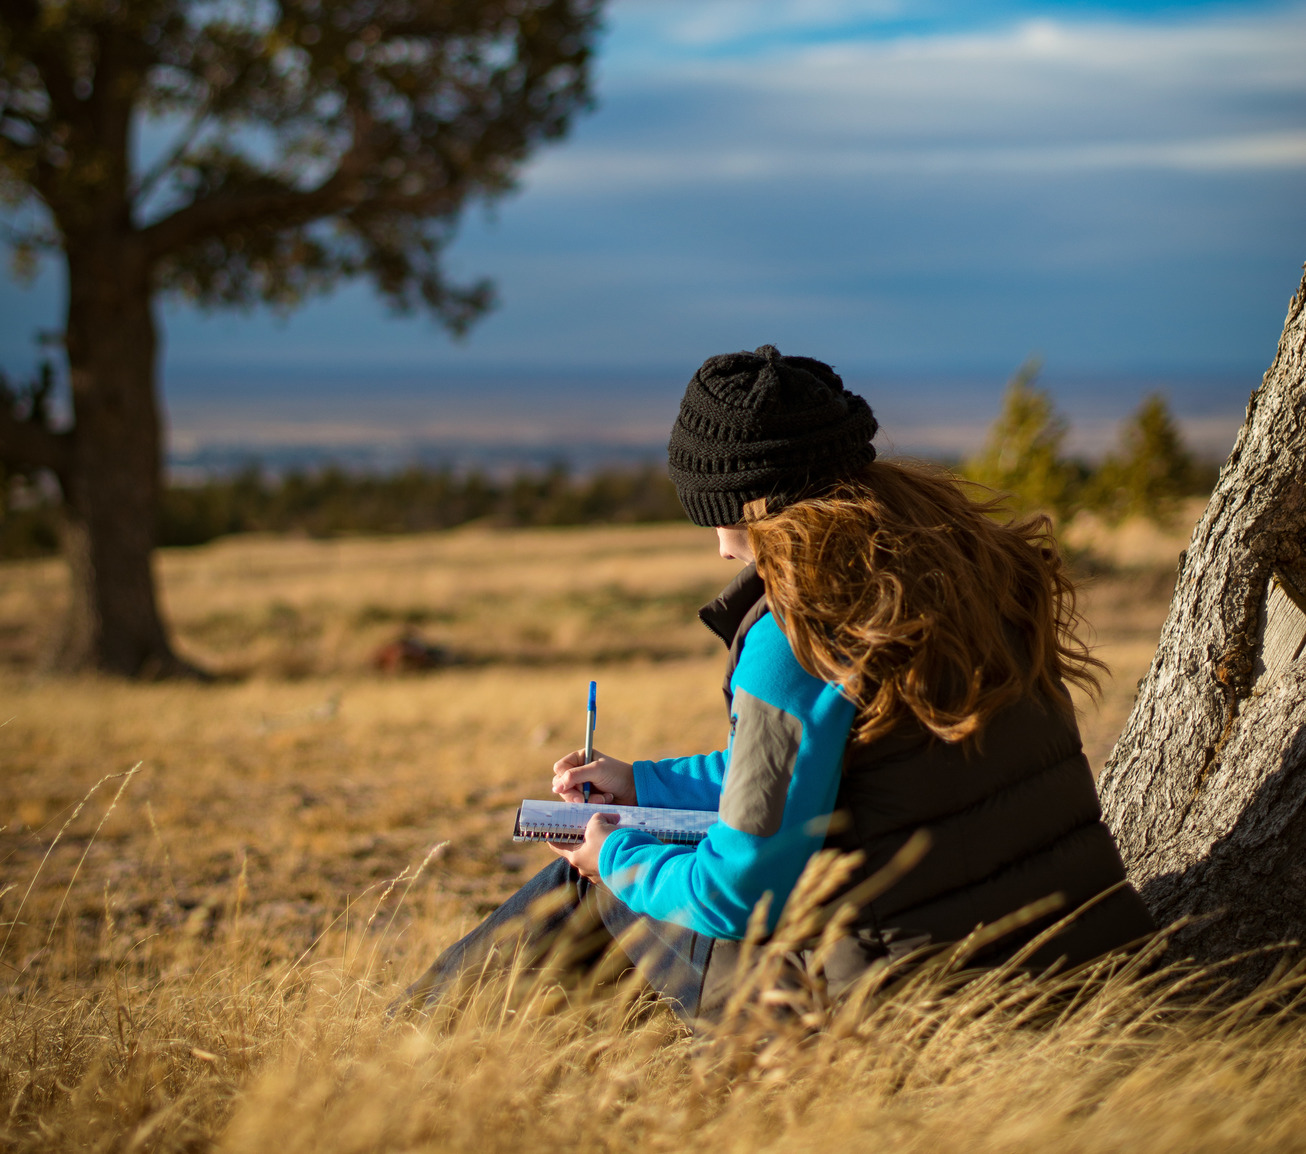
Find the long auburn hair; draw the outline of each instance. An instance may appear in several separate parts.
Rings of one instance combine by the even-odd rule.
[[[1074,591],[1045,516],[1002,520],[1003,497],[935,468],[913,463],[877,461],[820,493],[767,515],[756,501],[745,511],[748,534],[772,608],[802,666],[812,675],[839,685],[857,707],[852,739],[869,743],[910,720],[949,743],[977,737],[993,714],[1034,692],[1066,716],[1074,713],[1064,682],[1072,681],[1096,695],[1103,665],[1080,638]]]

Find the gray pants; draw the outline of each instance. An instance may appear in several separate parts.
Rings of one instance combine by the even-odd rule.
[[[432,1008],[468,978],[506,965],[517,956],[529,966],[538,963],[552,950],[557,950],[554,959],[577,974],[589,973],[603,958],[621,968],[635,967],[647,983],[684,1019],[692,1021],[703,1012],[704,981],[717,941],[688,929],[634,913],[604,886],[590,883],[561,858],[541,870],[466,936],[446,949],[406,992],[405,1001]],[[737,944],[720,942],[726,954]]]

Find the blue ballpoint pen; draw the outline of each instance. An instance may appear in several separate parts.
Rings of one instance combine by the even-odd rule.
[[[586,732],[584,754],[585,760],[584,764],[589,764],[593,759],[593,745],[594,731],[596,727],[596,706],[597,686],[595,681],[590,681],[588,693]],[[584,803],[589,803],[592,786],[587,780],[582,786],[583,799]]]

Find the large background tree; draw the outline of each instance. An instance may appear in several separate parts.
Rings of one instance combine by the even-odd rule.
[[[1179,567],[1176,592],[1149,672],[1100,782],[1105,817],[1116,836],[1131,877],[1161,924],[1190,916],[1200,919],[1178,935],[1181,948],[1204,960],[1227,959],[1252,951],[1234,969],[1247,981],[1267,974],[1277,957],[1256,948],[1292,940],[1306,944],[1306,278],[1290,306],[1276,358],[1250,402],[1245,423]]]
[[[62,337],[71,392],[72,426],[51,428],[47,394],[0,395],[0,464],[12,473],[47,469],[59,479],[65,506],[64,550],[72,573],[72,598],[57,662],[135,676],[181,671],[156,606],[150,561],[160,476],[156,301],[161,293],[181,293],[207,306],[290,305],[344,277],[366,276],[398,308],[425,308],[458,334],[491,304],[491,285],[451,285],[442,274],[441,255],[468,200],[501,195],[535,142],[560,135],[589,97],[588,74],[600,0],[0,0],[0,187],[18,220],[33,201],[37,226],[14,237],[20,261],[52,248],[66,261],[67,311]]]

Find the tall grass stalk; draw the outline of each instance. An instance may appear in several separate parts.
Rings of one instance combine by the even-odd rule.
[[[921,951],[872,971],[840,1002],[828,999],[820,968],[851,907],[830,900],[845,888],[855,861],[823,853],[813,860],[769,939],[760,909],[745,950],[745,973],[722,1021],[692,1033],[645,991],[636,977],[611,970],[569,977],[564,941],[534,968],[522,958],[476,976],[458,1004],[390,1022],[384,1009],[398,990],[378,961],[403,947],[396,920],[416,878],[445,850],[438,845],[419,863],[381,886],[366,925],[346,935],[341,912],[302,956],[273,964],[257,922],[241,912],[205,947],[183,921],[123,951],[91,979],[49,962],[27,985],[11,985],[0,1025],[0,1143],[10,1150],[445,1151],[677,1149],[694,1142],[725,1151],[793,1148],[915,1150],[1284,1149],[1302,1145],[1306,1033],[1300,1020],[1306,971],[1286,963],[1258,990],[1231,1001],[1219,971],[1162,960],[1163,938],[1130,956],[1110,957],[1072,973],[1027,971],[1022,954],[1000,969],[970,969],[973,954],[1010,925],[983,930],[948,950]],[[885,887],[924,849],[916,842],[857,896]],[[814,946],[807,969],[793,966],[795,951]]]

